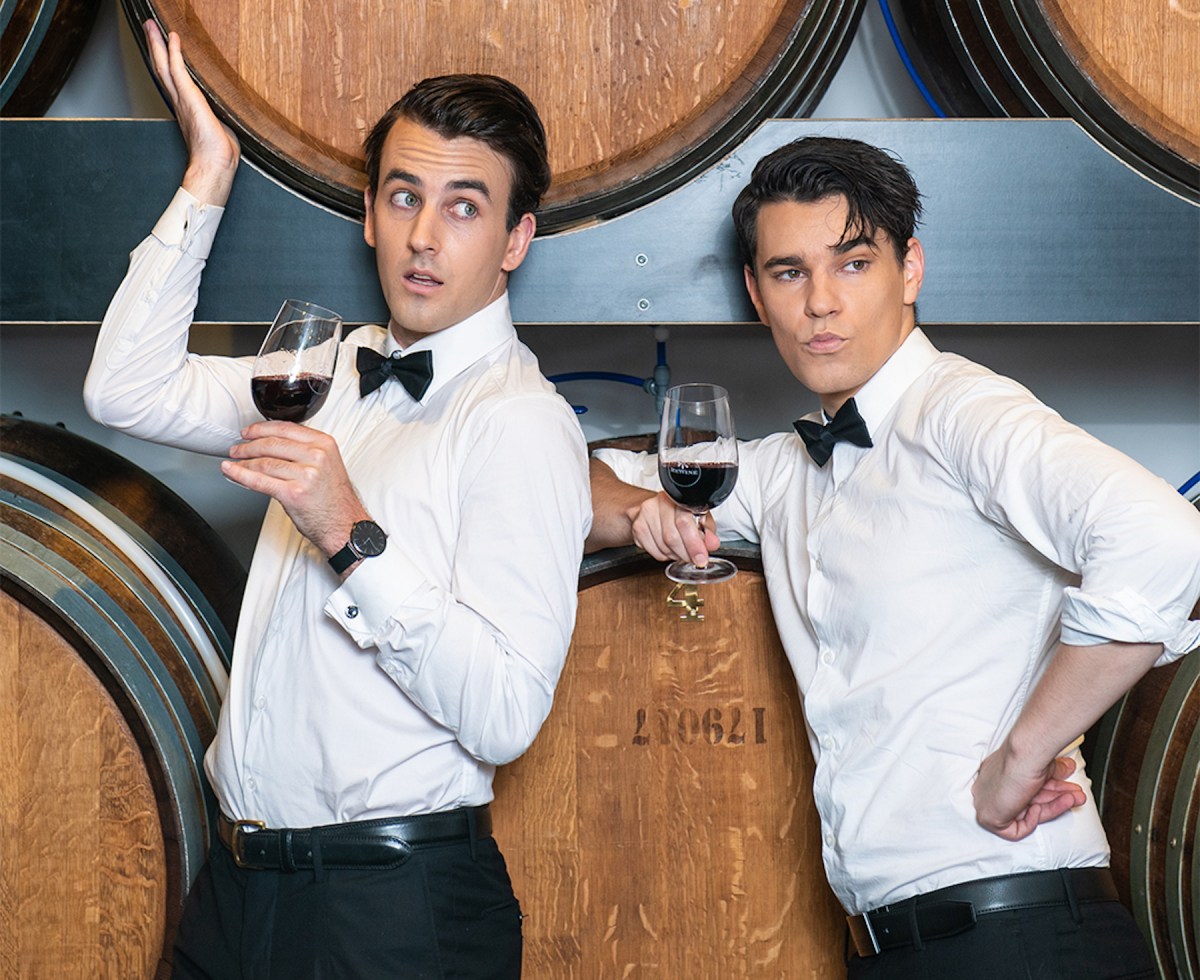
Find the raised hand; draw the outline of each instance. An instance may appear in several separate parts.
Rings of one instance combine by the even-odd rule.
[[[217,118],[204,94],[191,77],[184,62],[180,38],[174,31],[165,40],[156,21],[148,20],[143,25],[155,74],[174,112],[188,150],[189,159],[182,186],[204,203],[222,206],[227,201],[240,157],[239,143],[234,133]]]

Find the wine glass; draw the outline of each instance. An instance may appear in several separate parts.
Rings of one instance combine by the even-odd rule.
[[[664,489],[676,502],[694,513],[701,528],[706,513],[730,495],[736,482],[738,467],[738,450],[727,390],[717,385],[694,383],[674,386],[666,392],[658,444],[658,463],[660,479]],[[675,561],[666,567],[667,578],[680,583],[713,583],[727,580],[736,574],[736,567],[724,558],[711,557],[704,568],[685,561]]]
[[[251,391],[256,406],[266,419],[301,422],[315,413],[325,401],[331,386],[341,332],[342,319],[338,314],[311,303],[289,299],[283,303],[259,351],[252,374]]]

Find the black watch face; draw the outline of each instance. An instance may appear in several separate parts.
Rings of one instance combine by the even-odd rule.
[[[354,550],[363,557],[372,557],[381,554],[385,547],[387,538],[385,533],[378,525],[371,521],[359,521],[352,527],[350,542]]]

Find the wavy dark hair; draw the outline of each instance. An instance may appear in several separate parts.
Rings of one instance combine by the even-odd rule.
[[[807,203],[838,196],[845,198],[848,206],[847,222],[839,244],[862,236],[873,240],[879,230],[886,232],[901,263],[904,259],[908,240],[912,238],[921,214],[921,196],[907,167],[888,152],[858,140],[823,137],[805,137],[786,144],[761,159],[753,169],[749,184],[738,194],[732,213],[743,261],[754,273],[757,238],[757,218],[762,205],[783,201]]]
[[[387,137],[397,120],[404,118],[431,130],[446,139],[468,137],[481,141],[508,161],[512,179],[506,218],[507,230],[511,231],[525,213],[535,212],[551,182],[544,126],[534,105],[520,88],[503,78],[485,74],[454,74],[428,78],[415,85],[380,118],[364,141],[367,177],[373,192],[378,190],[382,150]]]

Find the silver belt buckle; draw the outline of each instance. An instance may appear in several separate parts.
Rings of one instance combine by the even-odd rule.
[[[232,822],[230,847],[236,866],[240,868],[252,868],[257,867],[245,861],[243,846],[243,834],[253,833],[266,828],[265,822],[260,820],[237,820]]]
[[[848,917],[848,924],[851,937],[857,954],[861,957],[874,956],[879,954],[881,950],[871,922],[869,913],[865,912],[855,916]]]

